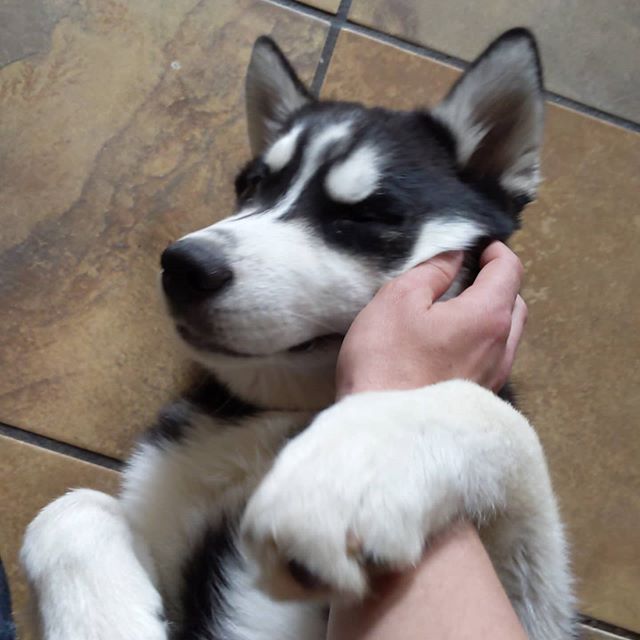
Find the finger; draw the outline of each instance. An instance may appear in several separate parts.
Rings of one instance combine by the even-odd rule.
[[[508,365],[509,371],[514,363],[516,353],[522,337],[527,320],[528,312],[526,304],[521,296],[517,295],[514,306],[512,317],[511,329],[505,347],[505,360]]]
[[[463,251],[441,253],[426,262],[420,264],[401,276],[404,285],[417,292],[428,307],[446,292],[452,284],[460,270],[463,260]]]
[[[508,305],[509,309],[513,308],[522,283],[523,267],[517,256],[504,244],[496,241],[490,244],[481,256],[480,263],[481,269],[473,284],[459,295],[459,299],[474,298],[477,302],[492,300],[492,306]]]
[[[515,255],[513,251],[503,242],[496,240],[489,243],[482,253],[479,260],[481,269],[485,267],[490,262],[497,259],[501,259],[509,255]]]

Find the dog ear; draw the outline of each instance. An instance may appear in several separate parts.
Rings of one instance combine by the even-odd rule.
[[[535,38],[527,29],[518,28],[506,32],[491,44],[475,61],[454,86],[444,101],[433,110],[432,114],[447,126],[454,136],[458,163],[464,173],[478,180],[495,179],[509,194],[526,202],[534,199],[540,178],[539,157],[543,126],[544,106],[541,64]]]
[[[253,155],[259,155],[273,140],[290,115],[314,99],[298,77],[288,60],[273,40],[266,36],[262,36],[255,41],[248,68],[245,87],[246,106],[250,144]]]

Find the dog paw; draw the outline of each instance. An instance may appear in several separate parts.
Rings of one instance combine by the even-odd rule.
[[[274,597],[280,599],[312,597],[359,599],[366,594],[371,573],[380,569],[401,570],[419,562],[427,533],[450,519],[460,504],[453,497],[451,474],[456,473],[455,452],[447,447],[451,457],[443,466],[439,447],[430,446],[424,436],[424,419],[419,417],[420,408],[397,402],[405,397],[398,394],[365,394],[347,399],[318,416],[312,425],[285,448],[247,506],[241,528],[246,550],[258,563],[258,584]]]

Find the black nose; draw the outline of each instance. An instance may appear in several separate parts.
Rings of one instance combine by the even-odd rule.
[[[233,274],[221,251],[205,240],[193,239],[183,239],[169,246],[161,255],[162,281],[164,292],[172,303],[178,305],[183,305],[195,302],[219,293],[232,280]]]

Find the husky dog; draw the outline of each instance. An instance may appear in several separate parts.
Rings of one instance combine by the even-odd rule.
[[[401,112],[344,102],[321,102],[312,97],[274,42],[264,36],[255,43],[246,80],[248,127],[253,158],[236,178],[237,213],[175,242],[161,255],[163,292],[177,332],[208,378],[160,413],[156,425],[142,437],[126,466],[118,498],[90,490],[74,490],[47,506],[28,527],[21,557],[34,593],[41,636],[47,640],[321,640],[326,635],[327,603],[361,598],[367,594],[369,570],[376,565],[401,570],[417,563],[429,538],[460,518],[476,523],[498,574],[529,636],[535,640],[567,640],[575,635],[574,613],[566,546],[542,448],[530,424],[511,405],[469,381],[455,380],[415,390],[356,394],[334,404],[334,370],[340,343],[352,320],[387,280],[445,250],[466,250],[471,257],[491,238],[505,239],[517,228],[520,211],[535,195],[539,179],[539,150],[543,126],[543,91],[537,46],[530,33],[520,28],[503,34],[474,62],[436,109]],[[467,283],[461,278],[447,294],[454,295]]]

